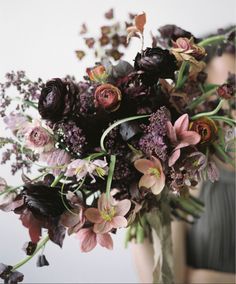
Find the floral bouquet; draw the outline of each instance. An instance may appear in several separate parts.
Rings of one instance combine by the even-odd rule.
[[[198,218],[203,210],[203,204],[190,194],[190,189],[194,189],[200,181],[208,179],[213,182],[218,179],[219,173],[215,161],[215,156],[227,163],[233,163],[230,154],[233,150],[235,105],[233,97],[235,93],[235,75],[229,74],[227,82],[220,86],[206,83],[207,76],[204,72],[206,52],[205,47],[222,43],[234,48],[235,42],[235,29],[209,38],[197,39],[191,33],[173,25],[168,25],[159,29],[160,35],[153,38],[153,47],[144,49],[144,28],[147,16],[143,13],[134,17],[134,24],[127,27],[127,40],[137,36],[141,41],[141,52],[136,55],[133,65],[121,60],[115,65],[105,57],[95,66],[87,69],[84,81],[76,82],[74,77],[54,78],[45,83],[40,78],[35,83],[28,79],[23,71],[8,73],[6,82],[1,84],[1,114],[6,125],[13,135],[9,138],[1,137],[0,144],[3,149],[2,163],[8,162],[15,155],[15,162],[11,164],[13,174],[21,169],[23,183],[15,188],[1,178],[0,182],[0,209],[6,212],[13,211],[19,216],[22,223],[28,230],[30,240],[25,245],[26,258],[13,266],[0,263],[0,277],[7,283],[15,283],[23,281],[23,274],[16,270],[39,252],[49,240],[62,247],[65,234],[76,234],[80,242],[81,252],[89,252],[98,245],[109,249],[113,248],[112,236],[120,228],[127,227],[126,243],[132,240],[141,242],[148,237],[154,245],[155,257],[153,272],[155,283],[173,283],[172,249],[170,223],[175,218],[191,222]],[[14,85],[21,96],[13,98],[6,94],[6,89]],[[37,262],[38,266],[49,265],[45,255],[40,253]],[[39,175],[35,177],[28,176],[32,165],[38,168]]]

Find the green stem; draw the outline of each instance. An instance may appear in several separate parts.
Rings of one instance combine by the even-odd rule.
[[[179,70],[177,81],[176,85],[176,89],[178,89],[182,86],[183,76],[185,69],[187,65],[187,61],[183,61]]]
[[[107,153],[103,152],[98,152],[100,153],[94,153],[85,158],[85,160],[89,160],[88,161],[92,160],[101,156],[103,156]]]
[[[138,115],[140,116],[135,116],[122,119],[117,121],[110,126],[104,131],[102,137],[101,135],[100,144],[101,150],[106,153],[106,150],[104,145],[104,141],[109,132],[114,128],[121,124],[126,122],[135,120],[145,118],[150,117],[150,115]]]
[[[51,187],[55,187],[62,178],[62,177],[65,175],[61,174],[52,182]]]
[[[204,93],[198,98],[193,101],[187,108],[191,110],[195,108],[195,107],[201,103],[206,99],[212,95],[214,92],[215,94],[215,92],[217,88],[214,88],[214,89],[207,91],[209,92]]]
[[[39,250],[45,246],[45,245],[49,240],[49,236],[47,235],[46,237],[39,242],[35,251],[32,255],[28,256],[19,262],[15,265],[13,266],[12,271],[14,271],[18,269],[18,268],[22,266],[35,256]]]
[[[235,123],[236,125],[236,121],[233,119],[227,117],[221,116],[211,116],[211,119],[216,120],[220,120],[227,123],[232,126],[234,126]]]
[[[205,39],[203,40],[199,43],[197,44],[202,47],[204,47],[205,46],[219,43],[225,40],[225,38],[226,40],[225,35],[216,35],[218,36],[213,36]]]
[[[224,99],[222,99],[219,103],[218,105],[213,111],[200,113],[192,117],[191,116],[191,120],[195,120],[201,117],[214,115],[215,114],[220,110],[224,102]]]
[[[115,155],[111,155],[110,160],[109,171],[107,180],[106,189],[106,193],[108,199],[110,196],[110,192],[112,180],[114,172],[116,160],[116,156]]]

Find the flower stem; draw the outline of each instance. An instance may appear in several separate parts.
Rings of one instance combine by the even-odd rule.
[[[108,199],[110,196],[110,192],[112,180],[114,172],[116,160],[116,156],[115,155],[111,155],[110,160],[109,171],[107,180],[106,189],[106,193]]]
[[[150,117],[150,115],[138,115],[140,116],[135,116],[122,119],[117,121],[108,127],[103,133],[100,140],[100,146],[102,151],[105,152],[106,152],[106,150],[104,144],[105,139],[108,134],[112,129],[125,122],[131,121],[144,118]]]
[[[65,175],[61,174],[52,182],[51,187],[55,187],[62,178],[62,177]]]
[[[225,40],[225,38],[226,40],[225,35],[216,35],[218,36],[213,36],[205,39],[203,40],[199,43],[197,44],[202,47],[209,45],[216,44],[217,44]]]
[[[177,81],[176,85],[176,89],[179,89],[181,87],[183,79],[183,75],[186,67],[187,65],[187,61],[183,61],[179,70]]]
[[[225,100],[223,98],[219,103],[218,105],[213,111],[200,113],[192,117],[191,116],[191,120],[195,120],[201,117],[207,116],[211,116],[217,113],[221,108]]]
[[[204,93],[198,98],[193,101],[187,108],[191,110],[192,109],[193,109],[201,103],[206,99],[211,96],[215,92],[217,88],[214,88],[208,91],[209,92]]]
[[[19,262],[15,265],[13,266],[12,271],[14,271],[18,269],[18,268],[22,266],[35,256],[40,249],[42,249],[49,240],[49,236],[47,235],[46,237],[39,242],[35,251],[32,255],[28,256]]]
[[[233,127],[236,122],[235,120],[227,117],[221,116],[211,116],[211,119],[215,120],[219,120],[224,122],[227,123]]]

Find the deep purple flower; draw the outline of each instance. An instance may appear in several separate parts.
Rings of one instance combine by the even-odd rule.
[[[152,114],[152,115],[149,120],[150,124],[144,128],[144,136],[142,136],[139,142],[139,146],[142,151],[147,155],[150,156],[152,155],[157,157],[163,161],[166,160],[167,150],[167,146],[165,142],[165,138],[167,134],[167,129],[166,125],[168,120],[170,119],[169,112],[165,107],[161,107],[156,113]]]
[[[174,73],[177,69],[176,60],[174,56],[167,50],[162,49],[158,47],[154,48],[148,48],[141,54],[139,53],[136,55],[135,62],[134,66],[136,70],[141,72],[141,78],[142,82],[146,85],[151,85],[155,84],[160,78],[166,79],[164,78],[174,78]]]
[[[79,92],[78,87],[72,82],[60,80],[58,77],[47,82],[45,87],[42,90],[39,100],[38,108],[39,112],[43,119],[46,119],[55,122],[61,120],[65,117],[72,115],[75,104],[76,97]]]

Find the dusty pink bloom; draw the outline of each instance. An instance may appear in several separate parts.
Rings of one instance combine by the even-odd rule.
[[[94,232],[102,234],[109,232],[112,228],[117,228],[126,227],[127,225],[127,219],[124,217],[128,212],[131,206],[131,204],[130,200],[126,199],[125,199],[121,201],[115,201],[110,195],[109,199],[104,192],[100,197],[98,201],[98,208],[90,208],[85,211],[85,215],[88,220],[93,223],[95,223],[94,226]]]
[[[45,128],[41,125],[40,121],[34,121],[34,122],[29,125],[28,125],[27,129],[26,138],[26,146],[40,153],[45,152],[47,152],[53,149],[54,147],[54,142],[53,135]]]
[[[53,149],[52,151],[41,153],[40,158],[41,161],[46,162],[48,166],[52,167],[52,172],[54,175],[58,175],[63,171],[64,171],[66,166],[70,163],[71,159],[71,157],[65,150],[57,149]]]
[[[96,247],[97,243],[101,245],[102,247],[106,247],[107,249],[112,250],[113,248],[113,241],[109,233],[101,234],[98,233],[98,234],[93,231],[92,228],[84,228],[79,231],[77,235],[81,243],[81,247],[80,247],[82,252],[88,252],[92,250],[92,249]]]
[[[187,39],[189,38],[179,37],[176,41],[175,43],[173,40],[172,44],[173,42],[173,46],[174,48],[178,48],[183,52],[190,51],[190,52],[194,51],[192,49],[192,44],[191,40]]]
[[[145,159],[140,159],[135,161],[134,164],[135,168],[139,171],[144,174],[141,178],[139,182],[139,188],[144,187],[150,189],[151,189],[152,193],[156,195],[160,193],[163,189],[165,185],[165,177],[160,160],[152,156],[151,160]]]
[[[193,131],[189,131],[189,119],[188,114],[184,114],[176,120],[173,126],[169,120],[167,123],[167,134],[173,146],[175,146],[175,147],[169,159],[168,163],[170,167],[173,166],[180,156],[180,149],[191,145],[195,145],[200,142],[201,138],[201,137],[197,132]]]
[[[13,112],[3,118],[3,120],[7,127],[8,128],[12,131],[14,135],[17,135],[19,131],[19,134],[24,134],[26,130],[26,129],[30,124],[26,116],[25,116],[20,113],[18,113],[14,114]]]
[[[103,176],[107,174],[108,169],[106,160],[101,160],[97,159],[93,161],[89,161],[82,159],[77,159],[73,161],[67,166],[67,170],[65,174],[67,177],[76,176],[78,181],[82,179],[88,174],[92,179],[91,183],[93,183],[96,181],[94,177],[94,175],[96,175],[102,178]]]

